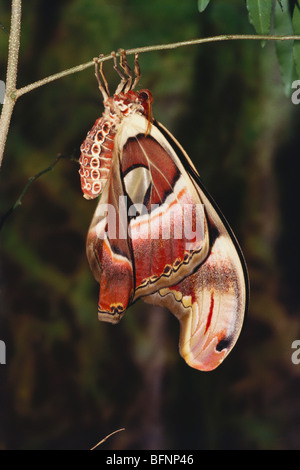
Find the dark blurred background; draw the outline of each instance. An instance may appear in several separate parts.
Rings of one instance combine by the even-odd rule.
[[[299,195],[298,175],[300,106],[296,106],[284,95],[274,44],[268,43],[263,49],[258,41],[234,41],[182,48],[170,51],[145,53],[139,57],[143,76],[139,87],[151,89],[154,97],[154,116],[176,136],[197,166],[205,185],[227,217],[241,244],[248,266],[251,285],[251,297],[248,315],[238,343],[226,361],[214,372],[204,373],[189,368],[178,354],[179,322],[168,312],[139,302],[132,306],[118,325],[99,323],[97,317],[98,286],[92,276],[85,255],[85,237],[97,202],[83,200],[77,165],[72,159],[80,156],[79,148],[86,134],[103,110],[101,97],[91,68],[38,89],[20,98],[15,108],[0,176],[0,215],[5,213],[16,200],[30,177],[45,169],[61,154],[69,156],[32,184],[19,207],[6,221],[1,232],[0,299],[0,339],[6,343],[7,365],[0,365],[0,449],[88,449],[112,431],[126,427],[102,445],[102,449],[294,449],[300,448],[300,367],[291,362],[292,342],[300,337],[299,296],[299,234],[297,226]],[[22,40],[18,83],[20,87],[51,74],[90,60],[96,55],[116,50],[229,33],[254,33],[243,1],[214,0],[203,14],[198,13],[196,1],[152,0],[148,3],[137,0],[32,0],[23,4]],[[8,35],[0,29],[0,79],[5,81]],[[0,22],[9,30],[10,2],[0,0]],[[103,66],[112,91],[119,81],[109,61]]]

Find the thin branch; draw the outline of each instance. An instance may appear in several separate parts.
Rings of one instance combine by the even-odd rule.
[[[10,39],[6,94],[1,116],[0,121],[0,167],[1,167],[6,140],[14,105],[17,99],[23,95],[40,87],[59,79],[84,70],[94,65],[94,61],[90,61],[52,75],[21,88],[17,90],[15,87],[16,83],[19,45],[21,13],[21,0],[12,0],[12,17]],[[276,41],[300,40],[300,35],[289,36],[263,35],[222,35],[192,40],[160,45],[147,46],[138,48],[130,49],[126,51],[128,55],[132,54],[175,49],[181,47],[214,42],[237,40]],[[114,57],[110,54],[99,58],[99,62],[107,61]]]
[[[0,23],[0,29],[2,29],[5,33],[9,35],[9,32],[1,22]]]
[[[234,40],[256,40],[277,41],[296,40],[300,40],[300,35],[286,36],[278,36],[274,35],[270,36],[266,35],[222,35],[220,36],[216,36],[192,40],[160,45],[147,46],[126,50],[127,55],[132,55],[136,53],[142,53],[155,51],[176,49],[176,48],[207,43]],[[82,71],[90,67],[94,66],[94,61],[90,61],[71,68],[47,77],[17,90],[17,98],[37,88],[69,75]],[[113,58],[112,54],[110,54],[99,58],[99,62],[107,61]]]
[[[75,73],[80,72],[90,67],[95,65],[94,61],[89,61],[89,62],[82,64],[52,75],[45,78],[32,83],[17,90],[16,93],[16,99],[23,95],[42,86],[64,77]],[[110,59],[113,56],[109,55],[104,58],[99,59],[99,63],[101,61]]]
[[[104,438],[100,441],[94,446],[89,450],[93,450],[95,449],[100,445],[104,443],[108,438],[117,433],[121,431],[124,431],[125,429],[126,428],[123,428],[119,429],[113,432]]]
[[[62,155],[59,155],[52,163],[52,164],[38,173],[32,177],[29,178],[27,183],[23,190],[13,205],[0,219],[0,231],[1,229],[8,218],[22,203],[23,198],[27,192],[32,183],[47,172],[51,171],[60,160],[66,158],[74,160],[78,163],[78,161],[71,157]]]
[[[16,87],[18,63],[20,40],[21,20],[22,0],[12,0],[11,26],[10,30],[9,41],[8,60],[6,82],[6,92],[0,120],[0,165],[1,167],[10,122],[13,110],[17,98],[16,91]]]

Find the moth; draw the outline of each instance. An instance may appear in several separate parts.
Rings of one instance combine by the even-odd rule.
[[[121,79],[114,95],[110,96],[107,82],[102,69],[102,63],[95,59],[96,75],[104,104],[104,113],[95,123],[81,146],[80,171],[81,185],[85,199],[93,199],[101,195],[88,232],[86,245],[87,257],[93,274],[100,287],[98,307],[98,315],[100,320],[116,323],[122,318],[127,308],[140,298],[149,303],[167,307],[180,321],[179,352],[188,365],[198,370],[207,371],[215,369],[232,350],[240,334],[248,300],[248,280],[246,266],[242,252],[232,231],[221,212],[203,185],[196,169],[191,160],[172,134],[152,116],[152,96],[149,90],[134,91],[140,77],[140,71],[137,54],[133,74],[128,64],[125,51],[120,51],[120,67],[113,52],[114,66]]]

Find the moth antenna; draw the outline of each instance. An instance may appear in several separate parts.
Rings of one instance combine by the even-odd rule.
[[[126,85],[128,80],[123,74],[121,70],[119,68],[117,62],[117,57],[115,51],[112,51],[111,54],[113,58],[114,62],[114,68],[116,72],[117,72],[121,79],[121,81],[118,86],[115,92],[115,94],[118,94],[122,92]]]
[[[103,62],[101,61],[99,66],[99,58],[103,58],[103,54],[102,53],[99,57],[93,59],[95,64],[95,75],[98,83],[99,89],[102,94],[104,102],[109,98],[110,92],[109,94],[108,84],[103,72]],[[104,87],[100,79],[99,70],[104,83]]]
[[[134,70],[135,78],[132,87],[132,89],[134,89],[139,81],[141,76],[141,74],[139,62],[139,56],[137,52],[135,55],[134,66],[135,66]]]

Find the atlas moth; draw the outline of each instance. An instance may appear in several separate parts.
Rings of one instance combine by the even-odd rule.
[[[134,77],[128,64],[125,51],[120,51],[120,66],[118,66],[116,53],[112,53],[115,68],[122,80],[111,97],[103,71],[101,61],[95,59],[96,75],[104,103],[104,113],[95,123],[81,146],[80,169],[81,185],[85,199],[92,199],[101,196],[88,232],[86,245],[88,261],[94,276],[100,286],[98,314],[100,320],[116,323],[122,318],[127,308],[140,298],[149,303],[167,307],[180,321],[179,351],[188,365],[196,369],[206,371],[215,369],[232,350],[240,334],[248,299],[248,278],[244,258],[236,238],[224,217],[200,180],[198,172],[183,148],[165,127],[152,117],[152,96],[149,90],[133,91],[141,77],[137,54],[135,60]]]

